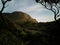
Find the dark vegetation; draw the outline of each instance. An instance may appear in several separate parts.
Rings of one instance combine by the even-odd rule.
[[[5,7],[7,7],[5,5],[8,1],[12,1],[10,0],[1,0],[2,4],[3,4],[2,8],[0,12],[0,45],[55,45],[59,44],[60,45],[60,19],[59,19],[55,21],[43,23],[43,22],[38,23],[35,19],[32,18],[28,15],[24,13],[20,12],[6,13],[2,13]]]
[[[19,17],[19,15],[24,17],[24,15],[22,14],[17,15],[17,16],[12,14],[10,15],[9,13],[5,13],[3,14],[3,21],[0,15],[0,45],[57,45],[58,44],[60,45],[60,19],[56,21],[52,21],[52,22],[46,22],[46,23],[40,22],[39,24],[36,20],[35,22],[28,21],[32,18],[30,16],[27,16],[27,14],[25,14],[25,16],[27,16],[27,18],[30,17],[28,20],[27,19],[25,19],[24,21],[21,21],[23,18],[20,18],[21,20],[19,20],[17,21],[17,16]],[[23,24],[19,24],[20,22],[21,21]],[[16,11],[14,14],[18,14]],[[16,18],[12,18],[12,16]],[[22,12],[19,12],[19,13],[22,13]],[[14,20],[13,22],[12,20]],[[26,22],[25,20],[27,20]],[[16,21],[17,21],[17,24]],[[32,19],[32,20],[34,20]],[[16,17],[15,16],[16,16]],[[24,23],[23,23],[24,22]]]
[[[54,17],[55,21],[60,17],[60,0],[35,0],[36,2],[41,4],[42,5],[47,9],[54,13]]]

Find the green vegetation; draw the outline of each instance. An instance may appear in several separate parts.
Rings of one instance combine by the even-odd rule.
[[[29,16],[27,16],[28,20],[25,22],[24,20],[26,19],[24,18],[24,20],[21,21],[22,18],[20,18],[20,19],[19,18],[17,19],[17,14],[19,14],[15,12],[14,14],[16,14],[16,15],[10,15],[8,12],[7,14],[5,13],[3,15],[0,15],[0,45],[56,45],[59,44],[60,41],[60,36],[59,35],[60,35],[60,19],[56,21],[53,21],[53,22],[46,22],[46,23],[40,22],[39,24],[38,22],[36,23],[36,22],[33,23],[32,21],[30,22],[30,21],[27,21],[31,19],[31,17],[29,18]],[[24,22],[23,24],[20,23],[20,20],[21,22]],[[20,14],[20,15],[22,15],[23,18],[23,14]],[[17,21],[18,23],[14,22]],[[2,18],[1,16],[3,16]],[[12,17],[14,17],[13,19]],[[19,19],[19,21],[17,21]],[[25,17],[25,14],[24,17]],[[14,20],[12,21],[12,20]],[[5,14],[6,14],[6,15]],[[16,17],[15,17],[16,16]],[[19,17],[19,16],[18,17]],[[33,20],[33,19],[32,19]]]

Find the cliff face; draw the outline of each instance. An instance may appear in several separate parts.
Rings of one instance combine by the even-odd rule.
[[[35,19],[34,19],[29,15],[25,13],[21,12],[14,12],[12,13],[4,13],[9,19],[10,21],[18,23],[24,23],[28,22],[33,23],[37,23],[39,22]]]

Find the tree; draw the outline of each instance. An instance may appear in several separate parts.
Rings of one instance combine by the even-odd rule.
[[[36,2],[41,4],[47,9],[53,12],[54,13],[54,17],[55,21],[57,20],[60,15],[60,0],[35,0]]]
[[[8,1],[12,1],[10,0],[1,0],[2,4],[3,5],[1,11],[0,9],[0,13],[2,13],[5,7],[6,9],[6,6],[5,6]]]

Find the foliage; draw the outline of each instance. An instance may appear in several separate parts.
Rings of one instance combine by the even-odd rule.
[[[52,22],[48,22],[44,23],[43,22],[39,23],[30,23],[28,22],[24,24],[26,25],[22,24],[23,26],[17,24],[12,22],[13,21],[8,20],[8,18],[7,17],[3,15],[4,16],[4,20],[3,21],[0,17],[0,45],[53,45],[57,44],[55,45],[59,44],[59,38],[60,40],[59,34],[60,36],[60,30],[59,32],[60,28],[60,19],[56,21]]]
[[[47,9],[53,12],[54,13],[54,17],[55,21],[57,20],[60,15],[60,0],[36,0],[36,2],[41,4]]]
[[[59,30],[60,30],[60,19],[56,21],[53,22],[47,22],[47,23],[35,23],[35,20],[34,19],[30,21],[33,21],[33,22],[29,22],[29,21],[24,22],[24,24],[20,24],[21,23],[17,24],[16,22],[11,21],[11,18],[10,19],[6,15],[2,14],[2,11],[4,10],[5,7],[6,1],[10,1],[10,0],[7,0],[5,1],[5,0],[1,0],[2,1],[3,6],[0,12],[0,45],[57,45],[57,44],[60,44],[59,42],[60,42],[60,36],[59,35],[60,35],[60,31]],[[29,14],[27,18],[24,14],[25,18],[30,19],[31,17],[29,17]],[[8,15],[10,15],[7,13]],[[22,15],[21,13],[20,15]],[[16,14],[16,13],[13,13]],[[52,0],[51,0],[52,1]],[[37,2],[38,2],[38,1]],[[29,18],[28,18],[29,17]],[[24,20],[25,21],[25,20]],[[34,21],[33,21],[34,20]],[[34,22],[34,23],[33,23]]]

